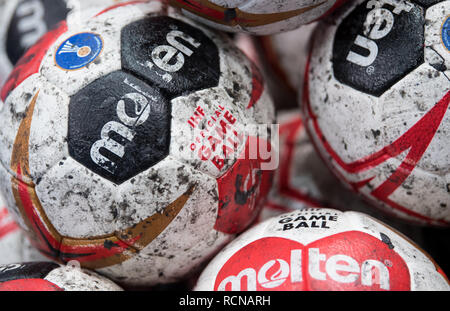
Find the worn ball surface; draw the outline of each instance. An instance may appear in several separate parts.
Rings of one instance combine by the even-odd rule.
[[[45,262],[31,262],[5,265],[0,265],[0,291],[122,291],[122,289],[111,281],[93,272],[81,269],[75,266],[61,266],[55,263]]]
[[[391,291],[450,290],[449,282],[445,275],[432,259],[412,242],[397,232],[373,218],[358,212],[341,212],[330,209],[309,209],[285,214],[270,219],[245,232],[223,249],[208,265],[199,278],[195,290],[210,291],[272,291],[276,290],[291,291],[322,291],[339,290],[356,291],[379,290]]]
[[[327,0],[323,1],[309,0],[283,0],[279,1],[265,0],[234,0],[230,1],[222,0],[168,0],[171,5],[181,8],[186,16],[200,21],[212,27],[222,30],[236,32],[245,32],[257,35],[267,35],[292,30],[302,25],[307,24],[323,17],[340,5],[346,0]]]
[[[33,237],[33,242],[44,254],[58,261],[78,260],[83,267],[94,269],[124,284],[136,286],[172,282],[182,279],[254,220],[263,204],[271,183],[272,170],[264,170],[261,156],[245,157],[248,147],[264,138],[258,133],[273,123],[274,109],[258,70],[233,44],[228,38],[197,25],[159,0],[146,3],[131,3],[106,10],[82,24],[72,25],[64,23],[44,37],[30,49],[15,68],[1,92],[4,103],[0,109],[0,119],[6,129],[0,133],[1,190],[19,223]],[[262,126],[247,128],[251,123]]]
[[[329,19],[322,22],[314,33],[302,105],[308,131],[319,152],[335,173],[343,182],[362,195],[373,204],[392,214],[414,222],[448,226],[450,219],[449,173],[450,165],[450,150],[447,142],[450,132],[450,50],[446,43],[449,35],[446,29],[450,12],[450,1],[434,1],[394,2],[386,0],[372,1],[358,1],[345,7]]]
[[[1,86],[12,69],[25,52],[43,36],[47,32],[57,26],[58,23],[67,19],[69,23],[76,23],[81,22],[82,18],[100,11],[109,6],[126,1],[124,0],[98,0],[94,1],[84,0],[0,0],[0,84]]]
[[[274,181],[266,203],[258,219],[259,222],[289,212],[314,207],[326,207],[344,211],[355,211],[369,215],[379,220],[401,232],[420,245],[424,245],[424,235],[422,227],[409,224],[375,209],[359,195],[346,187],[339,180],[328,168],[315,149],[308,135],[299,110],[279,111],[277,115],[277,122],[279,126],[279,152],[280,164],[274,175]]]

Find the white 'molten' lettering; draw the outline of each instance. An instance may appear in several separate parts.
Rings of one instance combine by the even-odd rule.
[[[102,149],[108,151],[118,157],[123,158],[125,154],[125,145],[111,137],[112,132],[131,142],[134,138],[136,134],[134,128],[146,122],[150,115],[150,106],[147,99],[142,95],[138,93],[129,93],[122,97],[122,99],[118,101],[116,111],[119,119],[122,123],[111,121],[105,124],[102,129],[100,135],[101,139],[95,142],[91,147],[90,154],[92,161],[110,173],[114,174],[117,165],[109,156],[102,153]],[[127,114],[125,110],[125,102],[130,102],[134,104],[136,116],[134,117]]]
[[[363,36],[358,34],[353,44],[358,46],[366,51],[365,55],[362,55],[354,51],[349,51],[346,59],[354,64],[365,67],[370,66],[375,60],[378,55],[378,44],[373,40],[378,40],[383,38],[388,35],[394,26],[395,22],[393,14],[399,15],[403,11],[409,12],[413,8],[412,4],[404,1],[390,0],[372,0],[367,2],[366,8],[372,9],[367,15],[364,24]],[[394,8],[392,11],[381,7],[386,4]]]
[[[334,280],[341,283],[352,283],[356,281],[359,277],[358,272],[359,274],[360,268],[358,262],[354,259],[348,256],[342,255],[334,255],[327,260],[326,265],[326,271],[329,276]],[[348,272],[348,274],[341,274],[337,272]]]
[[[362,264],[361,271],[361,283],[367,286],[371,286],[375,283],[380,285],[380,288],[388,290],[390,289],[389,278],[389,272],[387,268],[384,264],[379,261],[373,260],[367,260]],[[375,273],[375,280],[373,277]]]
[[[248,268],[243,270],[236,276],[233,275],[229,276],[223,280],[220,284],[218,288],[218,291],[225,291],[228,284],[231,284],[231,290],[234,291],[240,291],[242,279],[245,277],[247,280],[247,290],[250,291],[256,291],[256,272],[253,268]]]
[[[27,48],[34,44],[39,38],[47,32],[47,27],[44,21],[44,10],[43,6],[41,2],[37,0],[33,0],[20,3],[17,8],[16,13],[19,19],[17,26],[19,31],[22,35],[20,39],[20,44],[22,48]]]
[[[390,282],[389,271],[385,265],[380,261],[370,259],[363,261],[361,265],[353,258],[349,256],[341,254],[334,255],[327,258],[326,254],[321,254],[319,248],[311,248],[308,252],[308,273],[311,280],[327,281],[327,277],[335,282],[347,284],[350,283],[357,283],[358,279],[361,278],[361,285],[366,286],[379,285],[381,289],[390,290]],[[282,259],[272,259],[260,267],[258,271],[252,268],[248,268],[244,269],[237,274],[228,276],[222,280],[218,287],[218,291],[224,291],[230,288],[233,292],[242,290],[242,285],[244,281],[248,291],[257,291],[257,284],[268,289],[273,289],[282,285],[288,278],[292,284],[303,282],[302,269],[302,250],[291,250],[290,259],[289,263]],[[280,268],[270,276],[267,275],[268,271],[276,265]],[[321,262],[325,262],[325,271],[321,270]]]
[[[258,273],[258,281],[260,285],[266,288],[275,288],[281,285],[288,278],[290,270],[289,265],[286,261],[279,259],[275,259],[277,260],[272,260],[268,262],[262,266]],[[270,279],[271,280],[267,279],[267,271],[274,266],[278,262],[279,267],[280,267],[278,271],[274,273]]]
[[[24,266],[25,265],[19,264],[10,264],[8,265],[0,266],[0,273],[6,273],[4,272],[15,270],[20,268]]]
[[[319,249],[315,248],[311,248],[310,250],[309,248],[309,262],[308,271],[311,276],[315,279],[320,280],[326,280],[326,275],[325,273],[320,271],[320,262],[326,260],[326,255],[320,253]]]
[[[355,38],[354,44],[363,48],[369,52],[369,54],[365,56],[359,54],[352,51],[350,51],[346,59],[351,62],[360,66],[365,67],[370,66],[375,60],[378,54],[378,47],[375,42],[360,35]]]
[[[185,63],[185,59],[184,55],[191,56],[194,52],[187,46],[181,43],[180,39],[194,48],[200,48],[201,43],[197,41],[193,38],[180,31],[176,30],[171,30],[166,36],[167,43],[171,45],[161,45],[154,48],[151,54],[152,59],[155,65],[161,69],[167,72],[173,73],[179,71],[183,67]],[[172,75],[169,75],[168,80],[172,79]]]
[[[117,114],[122,123],[126,125],[131,127],[135,127],[141,125],[146,122],[150,114],[150,105],[148,105],[148,101],[146,97],[138,93],[129,93],[124,96],[117,104]],[[131,100],[135,105],[135,111],[136,117],[130,117],[125,111],[125,99]]]

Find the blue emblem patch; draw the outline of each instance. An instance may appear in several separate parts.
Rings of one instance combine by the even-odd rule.
[[[67,70],[75,70],[86,66],[96,59],[102,51],[103,47],[103,43],[102,39],[99,35],[92,33],[79,33],[65,40],[58,48],[55,57],[56,64],[61,68]]]
[[[444,46],[448,49],[446,50],[450,51],[450,16],[448,17],[447,17],[442,26],[442,39]]]

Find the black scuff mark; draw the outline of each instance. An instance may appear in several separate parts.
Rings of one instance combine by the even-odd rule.
[[[394,246],[391,241],[389,237],[385,234],[380,232],[381,241],[387,245],[389,249],[394,249]]]

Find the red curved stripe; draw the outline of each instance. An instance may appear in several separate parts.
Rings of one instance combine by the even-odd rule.
[[[66,21],[62,21],[56,28],[48,32],[34,45],[26,52],[18,62],[5,83],[0,93],[0,97],[2,101],[5,101],[9,94],[26,79],[32,75],[38,72],[43,58],[52,44],[53,44],[60,35],[68,30]]]
[[[132,1],[121,3],[114,5],[111,6],[105,9],[98,13],[93,17],[95,17],[99,16],[107,12],[117,8],[120,7],[136,4],[145,3],[149,1],[145,1],[141,0],[139,1]]]
[[[303,124],[300,118],[298,118],[291,121],[280,126],[280,135],[287,133],[286,141],[284,145],[286,152],[284,161],[282,161],[281,166],[279,170],[279,192],[286,196],[304,203],[312,207],[318,207],[325,205],[314,199],[292,186],[290,182],[291,178],[291,165],[294,161],[294,155],[296,144],[296,140],[298,136],[304,128]]]
[[[331,146],[324,136],[318,123],[317,117],[313,113],[309,99],[309,70],[312,48],[306,65],[303,97],[304,111],[308,121],[312,123],[313,130],[315,131],[314,136],[318,138],[326,151],[341,168],[350,174],[354,174],[369,170],[409,149],[407,156],[393,174],[386,179],[387,180],[370,193],[372,196],[387,204],[393,208],[401,211],[409,215],[420,219],[427,222],[437,222],[443,224],[448,224],[443,220],[435,220],[406,208],[388,198],[395,190],[399,188],[406,179],[412,172],[424,154],[435,135],[445,115],[450,103],[450,91],[445,94],[443,98],[420,119],[417,123],[391,144],[368,156],[350,163],[346,163]],[[353,183],[358,189],[370,180],[357,183]]]
[[[262,75],[259,70],[257,66],[252,62],[251,61],[252,79],[252,90],[250,100],[248,105],[247,108],[248,109],[252,108],[258,101],[261,97],[264,90],[264,83]]]
[[[44,279],[19,279],[15,280],[12,280],[0,283],[0,291],[63,291],[65,290],[56,285]]]

